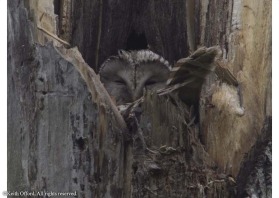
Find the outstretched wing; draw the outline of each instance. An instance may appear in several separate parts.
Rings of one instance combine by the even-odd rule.
[[[199,101],[201,89],[207,75],[214,70],[216,66],[215,62],[216,58],[220,53],[219,47],[215,46],[209,48],[203,47],[199,48],[192,54],[189,57],[180,59],[177,62],[171,70],[170,77],[167,83],[167,87],[158,91],[158,95],[163,95],[171,92],[175,90],[178,94],[179,98],[189,106],[197,107]]]

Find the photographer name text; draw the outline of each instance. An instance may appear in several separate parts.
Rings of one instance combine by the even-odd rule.
[[[2,195],[9,197],[10,196],[22,196],[26,197],[41,196],[49,196],[47,197],[56,196],[77,196],[77,192],[57,192],[49,191],[51,192],[45,191],[37,191],[39,192],[31,191],[4,191],[3,190]]]

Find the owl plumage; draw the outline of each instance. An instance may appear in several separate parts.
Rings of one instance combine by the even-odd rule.
[[[129,51],[119,50],[118,56],[113,56],[106,60],[102,65],[99,72],[101,81],[114,101],[119,105],[132,102],[136,100],[142,96],[145,90],[155,91],[166,86],[166,82],[169,77],[171,67],[168,62],[164,58],[153,52],[149,50]]]
[[[215,61],[218,56],[222,53],[218,46],[208,48],[202,47],[198,49],[187,58],[183,58],[177,61],[177,62],[171,70],[169,78],[166,84],[167,89],[173,88],[172,91],[175,90],[179,98],[185,103],[189,106],[194,106],[196,112],[198,110],[200,94],[201,92],[202,86],[208,74],[215,71],[216,65]]]
[[[197,107],[199,99],[202,85],[204,82],[206,76],[215,69],[215,59],[220,51],[218,47],[204,48],[200,48],[187,58],[180,59],[173,67],[161,56],[149,50],[130,51],[130,52],[122,50],[118,51],[118,56],[113,56],[106,60],[102,65],[99,72],[101,80],[110,95],[117,105],[120,105],[132,102],[143,96],[144,90],[156,91],[160,95],[176,92],[180,99],[189,106],[193,105]]]

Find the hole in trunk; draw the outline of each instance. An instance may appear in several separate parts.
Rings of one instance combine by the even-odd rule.
[[[134,50],[147,49],[147,40],[144,33],[140,33],[140,34],[135,32],[135,30],[132,30],[127,40],[127,45],[126,50]]]

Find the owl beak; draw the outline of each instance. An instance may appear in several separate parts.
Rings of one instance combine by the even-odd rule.
[[[135,91],[133,95],[133,101],[137,100],[138,99],[143,96],[144,89],[143,91],[143,89],[139,89]]]

